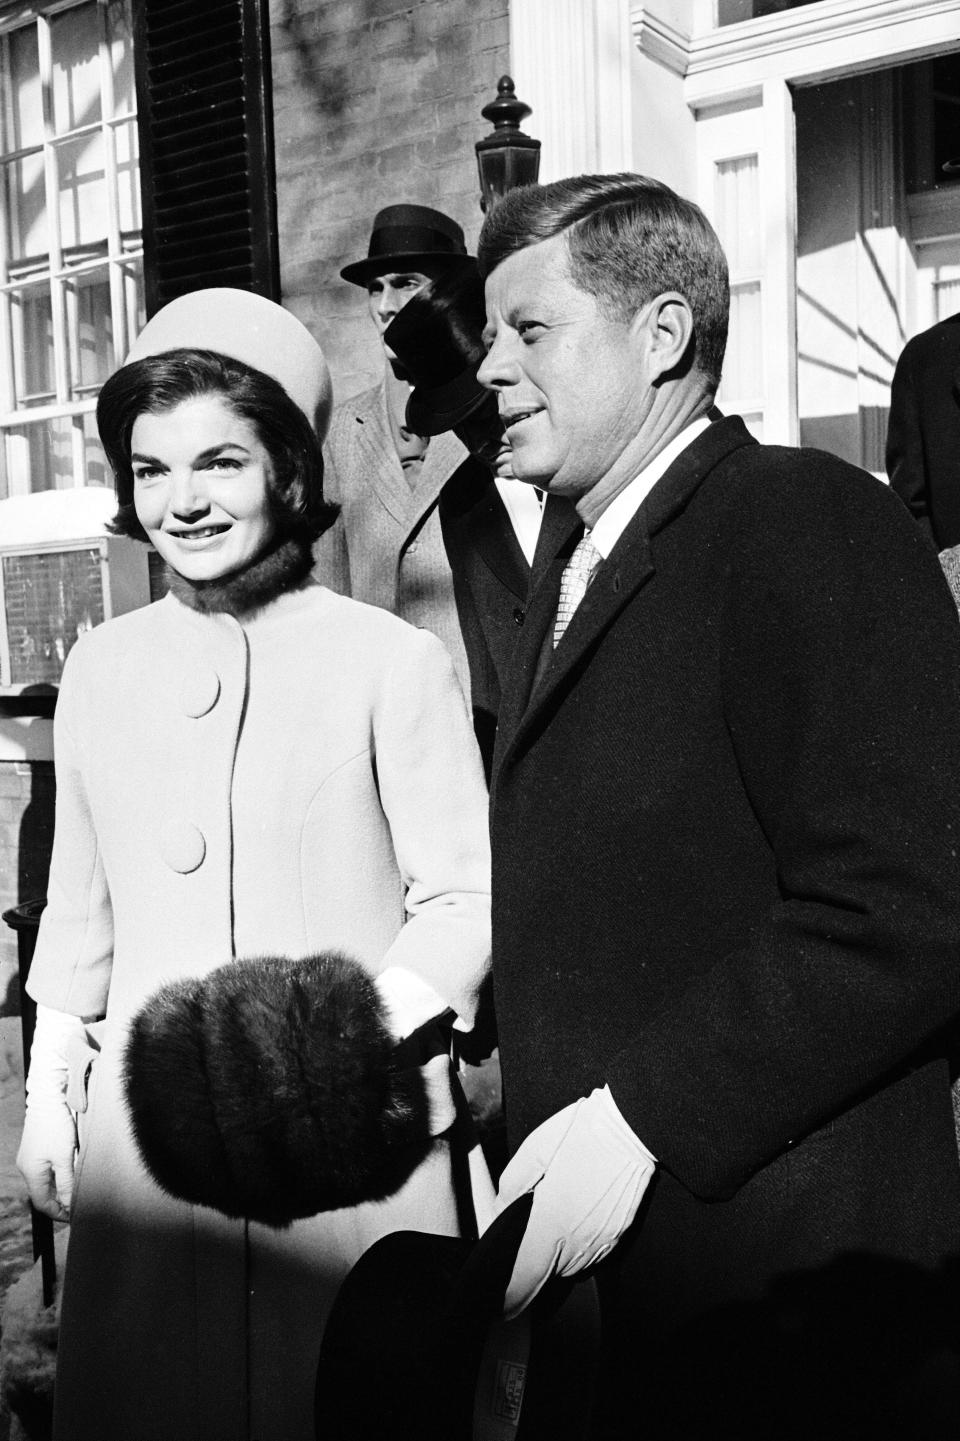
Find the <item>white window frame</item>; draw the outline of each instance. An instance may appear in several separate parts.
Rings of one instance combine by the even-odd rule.
[[[0,163],[5,166],[39,154],[43,161],[48,248],[44,264],[13,263],[8,253],[5,227],[0,226],[0,447],[0,475],[25,473],[25,427],[62,419],[71,419],[73,486],[86,484],[85,418],[96,409],[96,387],[71,386],[71,375],[77,375],[77,327],[71,323],[75,306],[72,288],[82,275],[107,272],[115,354],[124,355],[136,333],[138,294],[142,281],[143,247],[139,233],[123,235],[120,228],[117,134],[121,126],[135,127],[136,109],[116,114],[108,18],[109,0],[93,0],[98,11],[101,114],[100,120],[57,133],[53,113],[52,18],[92,0],[59,0],[48,4],[0,6],[0,90],[9,89],[9,35],[29,24],[36,28],[43,109],[43,140],[21,150],[0,150]],[[103,140],[107,202],[105,255],[97,246],[84,258],[78,251],[65,256],[61,230],[56,150],[99,130]],[[54,392],[48,404],[17,405],[15,377],[16,325],[14,297],[30,286],[50,286]],[[16,446],[23,447],[17,464]],[[91,392],[77,396],[78,388]]]

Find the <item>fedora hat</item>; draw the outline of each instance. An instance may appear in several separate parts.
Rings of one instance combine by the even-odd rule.
[[[460,226],[448,216],[434,209],[414,204],[397,204],[380,209],[374,219],[366,258],[349,263],[339,272],[342,278],[364,288],[372,278],[392,270],[416,270],[426,266],[459,266],[467,255],[464,234]]]
[[[440,277],[415,295],[394,318],[384,333],[384,342],[402,366],[414,387],[406,408],[407,426],[419,435],[429,436],[453,429],[486,402],[497,403],[477,379],[477,370],[485,352],[481,336],[485,323],[484,290],[475,261],[470,266]]]
[[[508,1323],[502,1320],[504,1296],[530,1214],[532,1192],[509,1205],[477,1241],[410,1231],[393,1233],[377,1241],[356,1263],[339,1290],[324,1330],[316,1376],[315,1407],[316,1436],[323,1441],[538,1441],[542,1436],[587,1437],[598,1352],[598,1321],[594,1289],[590,1281],[552,1280],[523,1315]]]
[[[226,287],[214,287],[191,292],[172,300],[150,319],[130,348],[125,364],[178,348],[207,349],[239,361],[275,379],[312,424],[321,442],[325,437],[332,408],[333,393],[329,369],[320,346],[303,324],[281,305],[252,292]]]

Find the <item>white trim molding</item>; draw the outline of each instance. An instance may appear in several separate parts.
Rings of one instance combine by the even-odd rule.
[[[957,0],[821,0],[818,4],[734,24],[691,36],[659,17],[654,0],[631,9],[631,24],[635,44],[644,53],[685,77],[686,102],[694,109],[757,93],[767,79],[778,79],[794,83],[812,83],[930,57],[960,47],[960,5]]]
[[[628,0],[510,0],[510,43],[511,69],[518,95],[533,108],[528,129],[542,141],[540,180],[549,180],[578,173],[630,169],[631,149],[631,70],[632,50]]]

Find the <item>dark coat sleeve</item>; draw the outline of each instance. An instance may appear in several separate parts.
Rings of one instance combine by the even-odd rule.
[[[886,453],[886,467],[891,487],[901,498],[930,540],[934,539],[930,511],[929,487],[914,367],[914,347],[909,343],[898,361],[892,382]]]
[[[640,1018],[637,1041],[615,1059],[607,1079],[633,1127],[658,1158],[693,1192],[710,1197],[728,1196],[771,1160],[904,1070],[960,1009],[960,627],[935,555],[889,492],[847,466],[807,460],[781,460],[781,471],[748,476],[729,508],[732,516],[751,517],[724,537],[730,559],[719,621],[721,680],[725,718],[746,793],[774,859],[779,897],[739,944],[656,1013]]]

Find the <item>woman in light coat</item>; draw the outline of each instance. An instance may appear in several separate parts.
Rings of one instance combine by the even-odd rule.
[[[311,336],[280,306],[241,292],[211,291],[177,300],[156,316],[102,394],[98,421],[118,485],[118,530],[151,540],[167,563],[171,594],[82,636],[67,659],[56,717],[57,821],[49,891],[28,986],[39,1007],[20,1164],[35,1204],[71,1221],[55,1402],[56,1441],[311,1441],[315,1365],[326,1312],[349,1266],[379,1235],[406,1227],[456,1235],[458,1224],[446,1130],[454,1117],[450,1089],[433,1085],[433,1147],[395,1194],[274,1229],[174,1199],[156,1186],[140,1161],[124,1104],[121,1062],[132,1016],[158,986],[264,953],[293,958],[337,947],[374,975],[397,1037],[448,1008],[468,1028],[489,955],[489,863],[482,773],[465,705],[442,645],[387,613],[338,596],[310,580],[311,543],[333,517],[321,494],[317,418],[330,409],[327,370]],[[85,1102],[71,1063],[87,1039],[100,1043]],[[73,1178],[74,1112],[79,1107],[81,1148]]]

